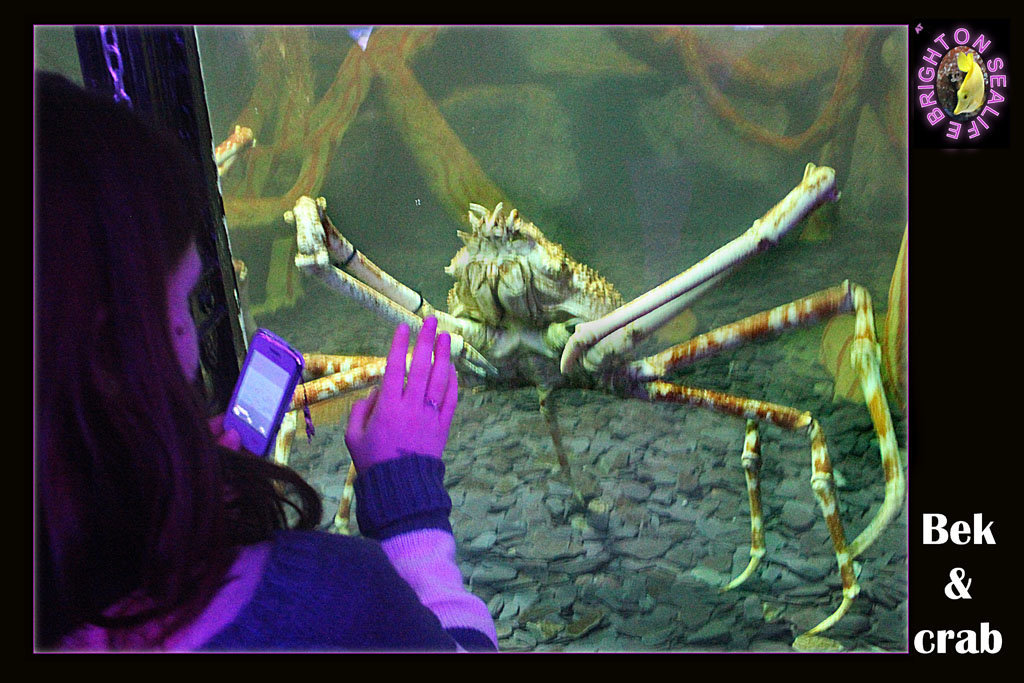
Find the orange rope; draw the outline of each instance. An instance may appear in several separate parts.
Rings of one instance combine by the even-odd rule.
[[[671,41],[680,55],[689,74],[714,112],[732,126],[738,134],[753,141],[785,152],[794,154],[823,143],[839,123],[856,112],[860,103],[858,96],[864,77],[863,56],[871,32],[866,28],[850,28],[844,36],[843,54],[835,87],[831,97],[813,124],[802,133],[792,136],[780,135],[744,118],[716,86],[707,69],[709,60],[703,55],[696,34],[690,29],[667,29],[660,39]],[[749,78],[756,73],[749,68],[742,76]]]
[[[277,223],[285,211],[291,209],[299,196],[317,194],[322,187],[332,153],[351,124],[368,92],[372,74],[360,48],[354,44],[341,65],[330,88],[315,105],[310,105],[312,90],[311,80],[301,75],[309,69],[308,48],[298,49],[306,42],[296,37],[287,41],[272,33],[261,48],[260,68],[266,67],[266,74],[257,85],[251,100],[238,119],[239,123],[249,120],[258,144],[249,154],[243,190],[225,198],[225,210],[231,229]],[[290,159],[302,160],[291,188],[277,196],[262,196],[272,174]],[[273,132],[264,137],[260,132],[276,122]],[[266,47],[283,46],[283,53]],[[286,66],[295,66],[293,75]]]
[[[409,52],[433,42],[436,29],[403,29],[380,33],[375,49],[368,50],[367,55],[382,83],[388,113],[393,119],[397,130],[417,161],[434,194],[454,217],[464,222],[470,201],[492,206],[500,202],[508,203],[508,199],[487,176],[479,164],[448,124],[435,104],[406,64]]]
[[[309,35],[292,30],[271,32],[261,48],[259,59],[261,78],[248,105],[238,119],[240,123],[254,129],[258,144],[249,156],[243,190],[225,199],[225,208],[231,228],[274,223],[303,195],[316,196],[321,190],[332,155],[365,98],[374,77],[381,77],[388,111],[438,197],[454,215],[462,217],[470,201],[491,205],[508,200],[487,176],[444,119],[407,64],[414,54],[434,43],[438,28],[394,27],[376,30],[365,52],[353,44],[326,95],[314,106],[307,103],[312,99]],[[278,197],[262,195],[274,172],[291,162],[301,164],[292,186]]]

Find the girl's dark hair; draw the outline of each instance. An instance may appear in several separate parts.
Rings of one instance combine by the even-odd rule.
[[[204,192],[197,165],[174,137],[162,132],[126,108],[84,90],[58,75],[39,73],[36,82],[36,400],[36,544],[38,646],[53,647],[75,627],[91,622],[118,631],[163,618],[162,638],[197,615],[225,581],[239,546],[268,539],[278,527],[314,528],[320,521],[321,503],[315,491],[297,473],[254,456],[219,448],[211,435],[200,395],[183,373],[172,344],[167,311],[167,278],[206,225]],[[129,595],[145,596],[142,606],[114,619],[102,616],[105,609]]]

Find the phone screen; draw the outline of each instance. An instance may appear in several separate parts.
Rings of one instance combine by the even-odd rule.
[[[253,350],[248,369],[238,391],[233,412],[236,417],[250,425],[263,436],[267,436],[273,428],[276,411],[289,384],[289,373],[260,352]]]

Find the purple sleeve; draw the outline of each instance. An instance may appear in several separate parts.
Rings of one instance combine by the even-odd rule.
[[[424,605],[414,590],[397,572],[379,544],[369,539],[336,535],[318,531],[283,530],[276,533],[259,582],[251,598],[229,624],[198,647],[203,651],[330,652],[336,651],[411,652],[455,651],[458,647],[453,634],[444,630],[439,618]]]
[[[358,524],[363,535],[380,541],[386,555],[401,577],[413,588],[421,602],[436,615],[447,632],[466,650],[497,650],[497,637],[493,621],[483,601],[465,588],[455,558],[455,543],[448,518],[452,503],[443,485],[444,463],[438,458],[411,454],[404,457],[380,463],[359,474],[355,482]]]
[[[469,592],[463,585],[461,573],[455,561],[455,541],[451,532],[433,529],[403,533],[382,542],[382,548],[399,575],[407,581],[414,590],[422,603],[436,615],[445,629],[463,648],[475,650],[497,650],[497,637],[495,626],[487,608],[481,599]]]

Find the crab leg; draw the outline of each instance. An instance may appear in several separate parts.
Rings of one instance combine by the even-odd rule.
[[[480,375],[495,374],[496,370],[476,349],[465,341],[463,332],[478,332],[472,321],[459,320],[436,309],[420,295],[388,275],[352,246],[331,223],[325,212],[326,201],[322,198],[315,201],[308,197],[300,197],[293,210],[284,214],[285,221],[296,225],[298,250],[295,260],[296,267],[307,274],[315,276],[330,287],[348,296],[391,322],[408,324],[413,332],[418,331],[426,314],[438,317],[439,327],[450,332],[453,355],[462,359],[471,370]],[[335,255],[349,272],[333,265],[330,258],[331,253]]]
[[[355,497],[354,490],[354,484],[356,477],[356,471],[354,463],[350,462],[338,508],[334,520],[334,527],[336,532],[342,535],[350,535],[351,523],[351,504]]]
[[[559,464],[560,473],[572,483],[572,478],[569,461],[564,449],[561,437],[561,432],[558,425],[557,416],[554,406],[554,402],[549,400],[553,391],[553,387],[541,386],[538,389],[539,408],[548,428]]]
[[[290,216],[286,212],[285,219],[288,223],[296,225],[299,253],[315,255],[318,265],[324,259],[323,250],[327,251],[344,270],[400,306],[411,312],[426,317],[435,311],[434,307],[417,292],[398,281],[382,270],[367,257],[356,249],[339,231],[326,213],[326,198],[318,197],[315,201],[304,195],[298,199]]]
[[[285,413],[275,439],[273,455],[274,462],[285,467],[289,465],[291,445],[297,428],[297,423],[299,411],[293,410]]]
[[[236,125],[233,132],[214,149],[214,157],[219,176],[223,176],[234,163],[243,150],[254,147],[256,143],[251,128]]]
[[[844,529],[839,515],[832,472],[824,435],[818,423],[810,414],[782,405],[656,380],[647,384],[646,395],[650,400],[689,404],[709,408],[714,411],[766,422],[787,430],[805,432],[811,443],[811,487],[818,501],[832,541],[843,586],[843,599],[838,609],[806,633],[813,634],[829,628],[847,612],[859,590],[853,566],[853,559],[846,541]]]
[[[795,327],[813,324],[827,317],[854,310],[853,289],[863,289],[847,280],[838,285],[723,326],[666,349],[656,354],[634,361],[630,365],[637,380],[642,381],[661,378],[667,373],[746,342]],[[872,317],[868,298],[869,312]]]
[[[307,406],[333,398],[346,391],[362,388],[374,383],[382,377],[386,363],[386,358],[369,356],[349,357],[335,356],[326,358],[337,359],[344,359],[339,369],[328,375],[307,381],[296,387],[290,407],[293,412]],[[329,363],[326,367],[328,372],[334,369]]]
[[[874,542],[891,520],[900,512],[905,494],[904,463],[896,443],[890,411],[880,375],[880,348],[876,341],[870,296],[866,289],[854,287],[854,306],[856,310],[855,338],[851,346],[851,363],[857,368],[863,394],[879,439],[883,470],[885,475],[885,494],[882,506],[868,525],[850,545],[851,556],[857,557]]]
[[[299,420],[299,414],[304,407],[333,398],[344,392],[365,387],[376,382],[383,374],[387,359],[383,357],[367,356],[343,356],[319,354],[303,354],[305,362],[303,377],[304,382],[296,388],[289,410],[282,421],[275,443],[274,460],[279,464],[288,465],[291,445]],[[351,462],[335,518],[335,527],[339,533],[349,535],[351,502],[354,497],[353,483],[355,478],[354,467]]]
[[[750,560],[746,568],[736,577],[721,589],[722,593],[740,585],[753,574],[765,552],[765,544],[759,482],[760,456],[760,442],[756,421],[747,419],[746,432],[741,460],[744,470],[750,508],[751,539]]]
[[[583,357],[584,368],[598,367],[606,356],[621,354],[637,345],[669,321],[688,307],[707,291],[713,288],[726,273],[722,273],[706,281],[648,313],[611,332],[596,343]]]
[[[306,382],[338,373],[343,373],[358,368],[370,366],[382,361],[385,357],[371,356],[357,356],[335,355],[315,353],[303,353],[304,367],[302,379]]]
[[[298,422],[298,414],[304,407],[333,398],[344,392],[365,387],[377,381],[383,374],[387,358],[370,356],[336,356],[320,354],[304,354],[305,365],[303,373],[304,382],[296,387],[291,403],[279,429],[275,442],[274,461],[283,465],[288,465],[291,444]]]
[[[585,368],[594,370],[600,362],[600,356],[592,357],[586,352],[609,333],[630,323],[696,288],[700,285],[734,267],[754,254],[772,246],[808,214],[826,201],[835,201],[840,196],[835,184],[835,173],[833,169],[808,163],[801,181],[791,192],[742,234],[682,273],[601,318],[578,325],[564,348],[561,358],[561,373],[566,374],[583,357],[582,362]]]
[[[649,382],[642,394],[650,399],[703,405],[719,412],[748,417],[748,427],[743,459],[750,500],[752,535],[750,565],[722,590],[727,590],[740,584],[754,571],[763,553],[763,537],[759,539],[760,511],[757,477],[755,432],[751,432],[750,420],[760,419],[790,430],[806,429],[812,444],[812,484],[832,539],[843,583],[843,601],[836,611],[808,632],[812,634],[825,630],[842,617],[859,590],[852,569],[852,560],[867,548],[900,510],[905,492],[902,460],[896,444],[890,413],[881,383],[878,346],[875,340],[873,312],[869,293],[861,286],[845,281],[839,285],[715,330],[632,364],[630,368],[634,381],[642,382],[750,339],[817,321],[826,316],[853,310],[857,316],[851,362],[858,371],[861,385],[878,438],[885,480],[885,497],[874,517],[853,542],[847,544],[838,511],[824,436],[816,420],[808,413],[770,403],[672,384],[658,380]]]
[[[851,362],[858,371],[862,389],[878,439],[885,482],[885,498],[872,520],[850,545],[851,557],[857,557],[873,542],[901,508],[905,492],[904,469],[896,441],[890,412],[881,382],[878,346],[875,339],[874,318],[870,295],[866,289],[857,284],[845,281],[839,285],[719,328],[631,364],[630,370],[639,381],[662,377],[668,372],[752,339],[799,326],[812,324],[828,316],[852,311],[856,313],[855,339],[852,345]]]

